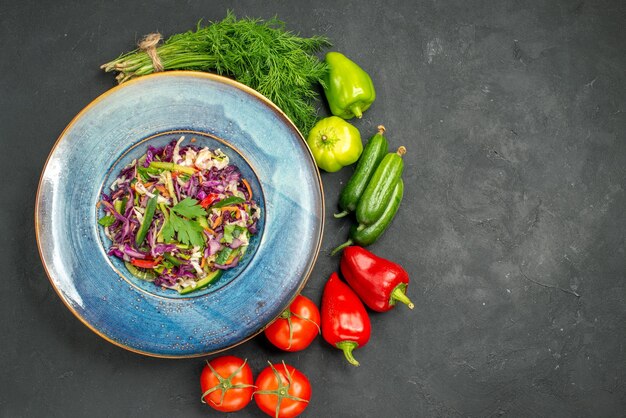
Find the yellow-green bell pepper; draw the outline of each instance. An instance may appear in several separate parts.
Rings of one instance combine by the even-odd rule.
[[[360,134],[357,128],[344,120],[336,116],[332,116],[320,120],[310,131],[307,141],[318,167],[329,172],[336,172],[345,166],[356,162],[359,158],[363,150],[363,147]]]
[[[338,52],[330,52],[326,55],[325,60],[329,67],[329,71],[325,80],[324,91],[332,114],[340,117],[344,119],[350,119],[354,117],[361,118],[364,111],[367,110],[374,101],[376,97],[374,86],[371,78],[362,68],[342,54]]]

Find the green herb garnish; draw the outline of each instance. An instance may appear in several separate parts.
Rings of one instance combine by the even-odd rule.
[[[327,37],[317,36],[305,38],[286,30],[285,24],[276,17],[268,20],[249,18],[237,19],[230,10],[222,21],[211,23],[207,26],[198,25],[195,31],[190,31],[172,36],[155,49],[164,71],[178,69],[215,72],[222,75],[232,76],[238,81],[260,92],[281,108],[302,131],[305,136],[317,120],[317,112],[312,102],[318,97],[318,84],[322,84],[329,68],[313,54],[331,45]],[[136,77],[155,72],[153,60],[144,50],[137,49],[101,66],[107,72],[118,71],[117,80],[121,83]]]
[[[237,196],[230,196],[226,198],[215,203],[216,204],[211,205],[211,208],[221,208],[223,207],[241,203],[245,202],[245,199],[242,198]]]
[[[231,244],[234,239],[239,237],[243,232],[247,230],[247,229],[241,226],[233,224],[228,224],[224,226],[224,232],[221,241],[223,243]]]
[[[207,211],[198,204],[198,200],[191,198],[187,197],[171,208],[171,210],[179,214],[188,218],[193,218],[201,216],[207,216]]]
[[[112,225],[115,221],[115,217],[111,215],[106,215],[99,219],[98,222],[101,226],[107,227]]]
[[[222,264],[226,263],[227,260],[232,257],[235,252],[239,250],[228,247],[224,247],[218,254],[216,259],[215,262],[217,264]]]
[[[190,198],[186,198],[170,209],[169,214],[162,229],[163,239],[168,242],[172,242],[175,234],[178,241],[184,244],[189,244],[195,246],[202,247],[206,244],[203,234],[203,228],[197,220],[193,220],[193,218],[206,216],[206,210],[199,205],[197,200]]]
[[[147,168],[140,165],[137,165],[137,172],[141,178],[144,182],[150,181],[151,179],[150,175],[159,175],[161,170],[149,167]]]

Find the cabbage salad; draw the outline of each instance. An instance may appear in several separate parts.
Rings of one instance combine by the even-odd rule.
[[[111,242],[108,254],[122,260],[130,273],[140,279],[153,282],[156,286],[176,290],[183,295],[205,287],[215,281],[223,271],[237,266],[247,250],[251,236],[257,233],[260,209],[253,199],[252,190],[247,180],[243,178],[239,170],[220,149],[200,148],[194,145],[195,137],[187,147],[180,145],[186,137],[182,136],[161,149],[149,146],[146,153],[123,168],[110,187],[110,194],[103,193],[98,205],[105,212],[98,222]]]

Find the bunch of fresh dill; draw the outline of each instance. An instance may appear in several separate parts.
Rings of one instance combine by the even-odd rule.
[[[285,24],[276,17],[268,20],[248,18],[237,19],[230,10],[223,20],[203,26],[199,23],[196,30],[174,35],[155,49],[164,70],[190,70],[214,72],[218,74],[230,76],[263,94],[280,107],[302,132],[305,136],[317,120],[317,110],[313,103],[318,95],[317,83],[322,83],[328,67],[313,54],[330,45],[329,39],[322,36],[303,38],[285,29]],[[107,72],[118,71],[117,81],[122,83],[133,78],[155,72],[152,59],[145,50],[137,49],[101,66]]]

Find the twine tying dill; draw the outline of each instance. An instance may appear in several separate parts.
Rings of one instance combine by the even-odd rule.
[[[152,61],[154,72],[160,72],[164,70],[161,60],[157,52],[156,46],[160,41],[162,39],[162,35],[159,33],[152,33],[145,36],[144,38],[138,45],[141,50],[145,51]]]

